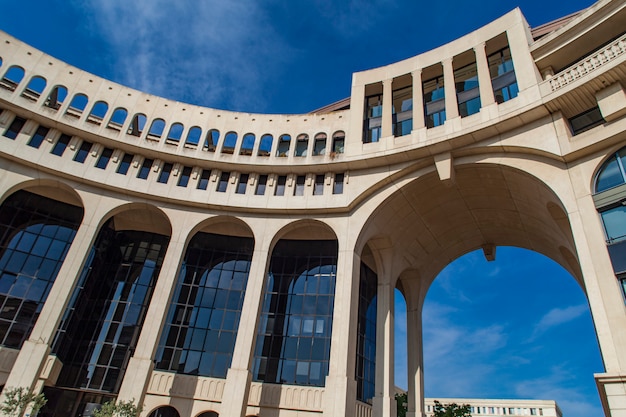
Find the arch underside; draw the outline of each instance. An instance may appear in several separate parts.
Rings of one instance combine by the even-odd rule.
[[[408,279],[419,275],[421,288],[425,290],[445,266],[462,255],[476,249],[483,248],[486,256],[498,246],[514,246],[532,250],[551,258],[569,271],[582,286],[582,278],[568,218],[559,199],[548,186],[531,175],[513,168],[488,164],[455,167],[455,177],[454,182],[440,180],[435,171],[413,181],[396,192],[377,208],[364,228],[361,237],[367,239],[367,244],[375,253],[382,240],[384,247],[392,249],[392,260],[390,264],[390,274],[392,281],[400,277]],[[426,291],[420,291],[423,297]]]

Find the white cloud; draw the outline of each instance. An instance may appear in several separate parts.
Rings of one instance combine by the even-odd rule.
[[[586,304],[578,304],[580,305],[570,306],[563,308],[553,308],[540,319],[536,326],[531,340],[544,333],[551,328],[567,323],[580,317],[587,312],[589,308]]]
[[[175,97],[179,100],[210,106],[220,103],[229,108],[246,109],[258,109],[263,107],[264,76],[279,67],[289,52],[288,46],[280,43],[257,3],[252,1],[232,1],[206,0],[195,2],[174,2],[167,0],[110,0],[104,1],[90,0],[81,6],[90,14],[96,28],[113,48],[111,55],[115,60],[116,78],[126,85],[164,97]]]

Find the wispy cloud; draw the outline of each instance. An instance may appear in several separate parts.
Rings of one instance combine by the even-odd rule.
[[[581,304],[577,305],[561,308],[553,308],[540,319],[536,326],[533,334],[531,340],[537,337],[553,327],[561,325],[574,320],[582,316],[588,312],[589,308],[586,304]]]
[[[282,44],[270,25],[262,9],[253,1],[232,1],[206,0],[198,2],[174,2],[167,0],[111,0],[103,1],[89,0],[82,5],[89,14],[94,26],[110,44],[116,61],[114,65],[118,80],[140,90],[167,97],[174,96],[196,104],[210,105],[223,102],[225,107],[238,109],[263,108],[264,77],[279,67],[289,53],[289,45]]]

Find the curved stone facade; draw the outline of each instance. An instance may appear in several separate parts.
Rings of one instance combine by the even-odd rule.
[[[626,228],[619,208],[626,197],[625,178],[603,191],[595,186],[613,156],[624,173],[619,151],[626,145],[626,3],[615,0],[600,0],[585,11],[532,30],[518,9],[459,39],[416,57],[353,75],[351,98],[306,115],[272,115],[241,113],[200,107],[148,95],[74,68],[0,32],[0,217],[4,308],[15,312],[3,325],[0,377],[5,386],[43,390],[51,400],[45,415],[77,415],[109,399],[141,401],[145,415],[296,416],[392,416],[395,412],[393,373],[393,288],[400,288],[407,301],[409,360],[409,415],[424,416],[421,332],[421,307],[430,284],[447,263],[480,247],[489,260],[501,244],[528,248],[552,258],[572,274],[588,296],[606,372],[595,376],[606,415],[626,416],[626,314],[619,260],[625,256],[611,227]],[[72,235],[61,237],[64,210],[83,210]],[[609,224],[603,214],[617,208],[618,219]],[[52,248],[64,241],[68,247],[55,253]],[[44,280],[50,287],[32,296]],[[59,268],[44,270],[54,260]]]

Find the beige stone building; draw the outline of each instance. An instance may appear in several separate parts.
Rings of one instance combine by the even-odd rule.
[[[483,417],[526,416],[539,416],[562,417],[562,412],[555,401],[547,400],[514,400],[492,399],[441,398],[425,398],[425,404],[426,416],[430,417],[434,416],[435,400],[444,405],[448,404],[469,405],[472,416]]]
[[[353,75],[351,98],[307,115],[273,115],[239,113],[200,107],[148,95],[74,68],[0,32],[0,382],[6,387],[24,387],[46,394],[49,401],[41,416],[89,416],[94,407],[110,399],[133,400],[144,405],[143,417],[276,416],[393,416],[395,412],[393,362],[393,296],[398,287],[407,301],[409,415],[424,417],[421,310],[428,287],[444,267],[463,254],[481,247],[489,260],[500,244],[536,250],[562,265],[586,292],[606,371],[595,376],[606,416],[626,416],[626,312],[622,285],[626,270],[626,34],[626,3],[622,0],[601,0],[584,11],[532,30],[518,9],[461,38],[416,57]]]

